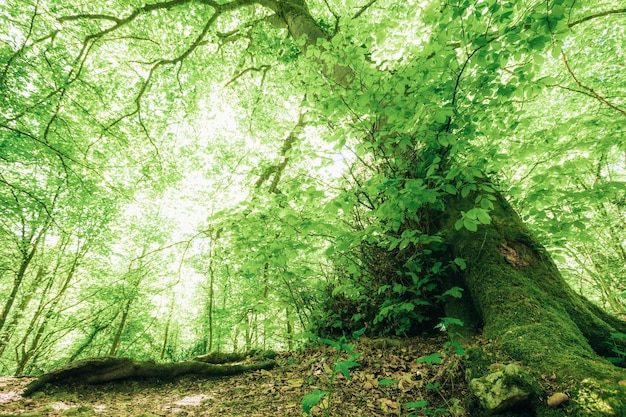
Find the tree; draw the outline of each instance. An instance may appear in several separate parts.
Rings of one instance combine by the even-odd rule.
[[[216,78],[232,85],[257,76],[254,88],[248,82],[240,93],[250,133],[271,138],[279,122],[317,128],[328,142],[355,150],[344,192],[337,192],[331,209],[354,230],[337,228],[334,247],[326,253],[350,260],[336,264],[344,279],[362,285],[355,292],[371,289],[396,294],[384,312],[363,312],[362,320],[397,322],[403,332],[409,326],[398,313],[412,312],[416,322],[432,316],[433,300],[440,300],[452,313],[454,295],[464,291],[465,311],[474,309],[488,338],[496,340],[514,360],[522,362],[535,375],[555,373],[568,383],[580,414],[608,415],[624,414],[624,373],[601,357],[611,355],[610,334],[626,333],[626,325],[571,290],[546,251],[499,190],[501,160],[517,131],[528,128],[519,117],[527,104],[556,83],[541,73],[546,57],[560,58],[573,84],[561,84],[623,121],[624,91],[605,92],[581,79],[572,68],[567,43],[574,28],[623,17],[624,10],[610,2],[601,5],[601,12],[568,0],[508,2],[459,0],[428,3],[371,1],[364,5],[316,3],[299,0],[234,0],[229,2],[172,0],[131,7],[114,3],[106,12],[93,5],[70,5],[60,10],[50,9],[63,29],[39,35],[12,56],[19,57],[23,50],[65,47],[74,58],[58,58],[52,73],[65,79],[64,86],[49,93],[62,95],[71,90],[86,102],[100,103],[90,112],[104,131],[130,128],[145,137],[151,153],[159,154],[158,137],[166,131],[164,119],[207,72],[220,71]],[[283,211],[306,183],[288,171],[303,148],[294,145],[304,134],[285,135],[278,152],[279,162],[263,161],[270,169],[260,169],[260,184],[268,180],[270,194],[283,198]],[[299,97],[285,101],[304,108],[291,113],[277,103],[277,97]],[[115,70],[98,80],[108,58]],[[269,86],[283,88],[280,95],[263,94]],[[101,103],[115,103],[120,110],[112,114]],[[33,12],[31,22],[45,22],[46,16]],[[5,70],[17,84],[23,75]],[[113,94],[102,87],[104,78],[112,87]],[[472,313],[460,317],[469,323]]]

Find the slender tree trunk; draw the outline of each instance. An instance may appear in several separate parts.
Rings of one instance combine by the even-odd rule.
[[[291,312],[289,307],[286,307],[285,310],[286,331],[286,335],[288,347],[288,350],[291,351],[293,350],[293,338],[294,328],[293,319],[291,316]]]
[[[85,339],[69,358],[68,362],[72,362],[78,358],[83,352],[89,348],[98,334],[104,330],[109,327],[108,323],[104,324],[99,324],[93,325],[92,329]]]
[[[28,268],[37,250],[40,239],[44,232],[42,231],[37,237],[32,245],[24,252],[17,272],[13,281],[13,285],[9,294],[0,313],[0,349],[4,348],[8,342],[8,338],[9,336],[5,328],[6,322],[17,297],[18,292],[22,285]]]
[[[238,340],[240,331],[238,326],[236,326],[233,332],[232,336],[233,352],[237,352],[238,350],[239,344]]]
[[[175,301],[174,294],[172,297],[168,311],[168,316],[164,333],[163,341],[161,351],[160,358],[162,361],[165,357],[170,340],[170,328],[173,316]]]
[[[109,351],[109,356],[114,356],[119,348],[121,340],[121,336],[125,327],[130,310],[131,305],[133,300],[128,298],[125,303],[119,325],[118,324],[117,328],[111,347]]]
[[[213,341],[214,325],[213,321],[214,299],[214,286],[215,272],[211,261],[210,260],[209,269],[209,298],[207,311],[208,327],[208,345],[206,353],[211,352],[213,348]]]
[[[16,374],[21,374],[25,368],[29,360],[36,356],[38,349],[40,349],[42,340],[54,315],[58,313],[58,307],[70,285],[80,262],[86,252],[87,245],[84,243],[74,255],[70,267],[62,281],[60,287],[50,300],[46,300],[48,294],[51,290],[60,272],[60,267],[67,252],[67,240],[62,242],[56,266],[51,274],[48,284],[41,295],[39,305],[35,314],[32,318],[28,328],[19,344],[22,353],[18,359],[18,365],[16,370]],[[34,334],[29,344],[27,339]],[[41,322],[38,320],[43,316]]]
[[[226,266],[227,278],[225,281],[224,287],[222,292],[221,309],[222,315],[226,310],[227,300],[227,296],[230,292],[230,276],[227,264]],[[219,325],[217,332],[217,339],[216,350],[219,352],[222,348],[223,329],[224,325]]]
[[[17,305],[13,305],[11,317],[4,325],[4,329],[0,334],[0,358],[4,354],[11,340],[20,321],[24,318],[40,281],[44,279],[45,275],[45,270],[43,267],[39,267],[35,276],[35,277],[26,288],[23,288],[22,296],[20,297]]]

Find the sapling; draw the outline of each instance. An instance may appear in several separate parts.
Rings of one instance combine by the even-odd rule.
[[[356,361],[361,355],[353,351],[353,346],[347,343],[347,338],[343,335],[337,342],[329,339],[321,338],[320,341],[336,349],[335,360],[332,368],[327,390],[322,390],[316,389],[311,393],[305,396],[302,401],[302,405],[303,409],[307,415],[311,415],[311,409],[322,401],[326,396],[325,416],[328,417],[330,416],[331,401],[334,388],[335,377],[339,371],[348,380],[350,380],[350,369],[361,365]],[[366,331],[365,327],[351,334],[354,341]],[[349,355],[348,360],[339,360],[343,351]]]

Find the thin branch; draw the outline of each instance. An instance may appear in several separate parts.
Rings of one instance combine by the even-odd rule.
[[[553,88],[559,88],[572,92],[586,95],[590,97],[594,98],[596,97],[586,91],[581,90],[573,88],[559,84],[547,84],[546,87]]]
[[[328,1],[329,0],[324,0],[324,2],[326,6],[329,11],[335,18],[337,20],[339,19],[339,15],[333,10]]]
[[[252,71],[257,72],[261,72],[266,73],[271,67],[272,66],[266,64],[258,67],[251,67],[246,69],[242,71],[236,75],[229,81],[224,85],[224,88],[228,86],[245,74]]]
[[[326,6],[329,11],[333,16],[335,20],[334,31],[335,34],[338,33],[339,29],[339,23],[340,17],[331,7],[328,1],[329,0],[324,0],[324,2]]]
[[[363,13],[367,11],[369,7],[370,7],[378,0],[371,0],[369,3],[361,7],[359,11],[354,15],[353,15],[352,19],[356,19],[360,17]]]
[[[615,105],[611,103],[605,98],[599,94],[594,90],[592,88],[582,84],[573,72],[568,63],[566,56],[562,50],[561,55],[566,68],[570,75],[579,87],[587,91],[596,99],[611,108],[615,110],[624,116],[626,116],[626,110],[621,109]]]
[[[108,20],[116,23],[117,24],[121,24],[123,19],[114,16],[102,14],[78,14],[76,15],[63,16],[58,19],[60,23],[61,22],[80,20]]]
[[[163,59],[156,62],[151,68],[147,77],[143,82],[134,100],[135,104],[134,109],[128,113],[122,115],[109,124],[108,129],[112,127],[121,121],[134,115],[140,113],[141,107],[141,100],[147,89],[157,69],[162,66],[167,65],[175,65],[181,62],[186,58],[201,44],[208,31],[216,21],[220,13],[216,12],[209,18],[202,31],[196,38],[188,48],[179,55],[170,59]],[[159,152],[150,136],[149,139],[153,147]]]
[[[14,60],[16,59],[25,52],[27,48],[39,42],[37,39],[32,45],[28,45],[28,41],[32,37],[34,24],[35,19],[38,15],[39,2],[36,4],[28,26],[28,31],[22,45],[7,61],[0,77],[0,85],[4,84],[9,70]],[[44,37],[43,40],[47,39],[49,37]],[[53,32],[52,36],[57,32]]]
[[[618,9],[605,11],[590,15],[575,21],[568,24],[568,27],[572,27],[579,24],[596,18],[603,17],[616,14],[625,14],[626,12],[626,8],[621,8],[623,9]]]

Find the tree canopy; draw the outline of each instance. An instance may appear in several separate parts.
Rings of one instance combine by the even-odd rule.
[[[83,357],[124,354],[139,359],[180,360],[212,351],[295,347],[311,334],[327,335],[367,328],[368,334],[412,335],[458,323],[446,308],[448,301],[466,297],[469,288],[457,280],[473,262],[451,249],[450,235],[482,241],[504,205],[518,213],[538,240],[529,246],[553,260],[575,293],[582,294],[612,315],[626,315],[626,79],[625,62],[626,10],[618,0],[573,1],[567,0],[501,2],[496,0],[393,1],[389,0],[236,0],[95,1],[4,0],[0,2],[0,290],[0,374],[32,374]],[[503,244],[498,247],[503,259],[516,268],[526,267],[521,247]]]

